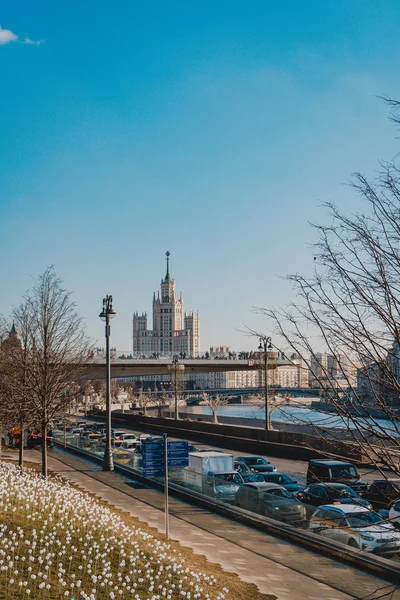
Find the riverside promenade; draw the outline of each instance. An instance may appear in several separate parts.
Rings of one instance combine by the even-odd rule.
[[[259,531],[170,497],[170,538],[179,541],[182,546],[190,547],[197,554],[204,555],[210,563],[218,563],[225,571],[235,573],[244,581],[255,584],[261,593],[275,595],[278,600],[323,600],[376,599],[382,597],[383,590],[392,590],[393,586],[379,578],[271,535]],[[58,474],[86,492],[93,494],[110,505],[127,513],[163,533],[164,529],[163,494],[116,473],[104,472],[95,464],[57,449],[49,452],[49,469],[54,473]],[[39,451],[32,450],[25,453],[25,461],[40,462]],[[390,598],[400,600],[400,590],[395,590]],[[15,454],[3,453],[3,458],[16,458]]]

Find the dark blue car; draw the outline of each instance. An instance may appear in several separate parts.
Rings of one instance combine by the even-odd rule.
[[[262,473],[263,480],[266,482],[278,484],[284,488],[289,492],[293,494],[294,493],[298,492],[304,488],[304,486],[298,484],[296,480],[291,479],[291,477],[281,472],[273,472],[271,473]]]

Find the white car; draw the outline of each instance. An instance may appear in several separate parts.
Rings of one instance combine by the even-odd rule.
[[[132,441],[137,440],[137,436],[133,433],[121,433],[117,432],[116,435],[117,438],[124,441]]]
[[[349,546],[369,552],[373,552],[381,554],[395,553],[400,551],[400,532],[396,531],[393,525],[383,521],[382,517],[363,506],[348,504],[323,505],[318,508],[311,518],[309,525],[310,531],[333,540],[343,543]]]
[[[134,453],[137,447],[138,447],[139,443],[138,441],[123,441],[120,446],[120,450],[123,450]]]
[[[399,525],[400,525],[400,500],[397,500],[392,506],[390,509],[389,514],[389,519]]]

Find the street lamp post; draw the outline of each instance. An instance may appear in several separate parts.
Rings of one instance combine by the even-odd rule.
[[[172,365],[168,365],[168,369],[174,371],[174,405],[175,403],[174,412],[174,419],[177,420],[179,419],[178,404],[178,397],[177,374],[178,370],[182,372],[185,368],[183,364],[179,363],[179,360],[177,356],[173,356]]]
[[[111,379],[110,356],[110,344],[109,340],[110,336],[110,320],[116,315],[116,311],[113,309],[112,302],[112,296],[107,295],[103,300],[103,309],[99,316],[101,320],[105,322],[106,352],[106,444],[103,462],[103,471],[113,471],[114,469],[112,448],[111,439]]]
[[[264,371],[265,375],[264,382],[265,406],[265,429],[267,433],[270,428],[268,406],[268,351],[272,350],[271,337],[263,336],[259,339],[260,343],[258,349],[259,351],[263,352],[264,362]]]

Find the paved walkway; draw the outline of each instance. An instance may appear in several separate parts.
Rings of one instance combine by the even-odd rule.
[[[261,593],[277,595],[278,600],[328,600],[369,599],[378,598],[387,582],[366,573],[273,536],[258,531],[170,497],[170,537],[185,546],[192,548],[195,553],[204,555],[210,562],[220,564],[224,570],[235,573],[244,581],[256,584]],[[163,494],[134,482],[120,474],[102,472],[97,465],[59,450],[49,452],[49,468],[54,472],[58,473],[86,491],[94,494],[115,507],[123,510],[164,533]],[[39,461],[40,455],[35,451],[26,451],[26,460]],[[400,592],[395,590],[392,600],[400,600]],[[380,593],[374,594],[380,588]]]

